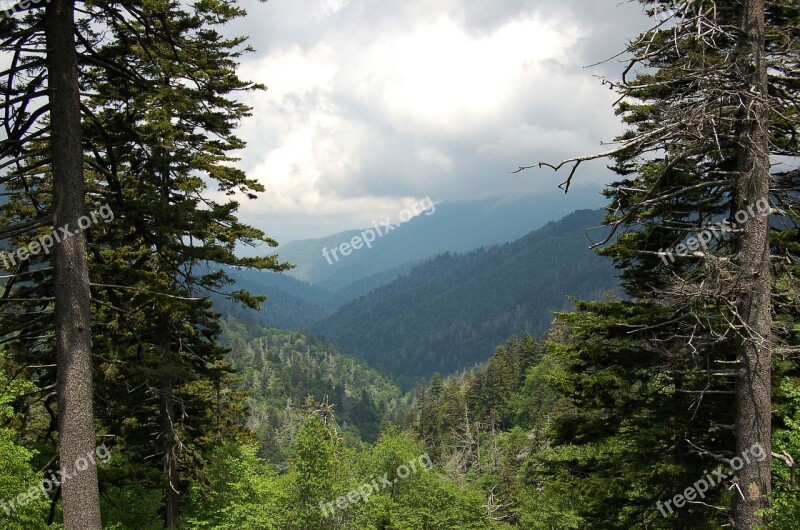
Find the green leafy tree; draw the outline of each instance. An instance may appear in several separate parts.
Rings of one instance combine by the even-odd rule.
[[[431,467],[433,463],[421,444],[405,433],[391,429],[382,434],[380,440],[361,458],[362,462],[352,479],[351,488],[356,489],[367,484],[378,485],[378,491],[371,494],[367,502],[361,502],[349,508],[355,514],[347,527],[408,530],[422,528],[436,530],[491,528],[502,528],[489,519],[484,505],[486,500],[478,488],[461,484],[457,481],[439,474]]]
[[[189,505],[182,528],[193,529],[213,529],[228,530],[251,529],[277,530],[284,527],[281,522],[286,520],[280,512],[280,508],[287,505],[286,493],[281,486],[283,485],[276,475],[258,455],[256,447],[235,442],[226,442],[209,455],[209,464],[206,468],[206,484],[198,484],[191,489]]]
[[[10,530],[35,530],[44,529],[48,504],[47,498],[42,495],[39,489],[43,476],[32,467],[33,452],[20,445],[15,431],[4,426],[16,417],[15,411],[11,405],[14,400],[36,388],[33,384],[19,379],[11,380],[0,369],[0,527]],[[36,497],[28,497],[27,493],[32,489],[36,493]],[[23,496],[22,502],[17,498]]]
[[[796,458],[800,453],[800,385],[796,378],[785,377],[781,382],[781,412],[779,416],[780,424],[776,426],[773,438],[773,451],[777,454],[773,461],[773,468],[775,479],[771,508],[768,512],[770,516],[769,527],[776,530],[789,530],[795,526],[800,518],[800,500]]]
[[[287,501],[289,502],[289,518],[284,528],[318,530],[337,528],[335,518],[326,515],[322,508],[324,504],[338,497],[337,486],[341,482],[339,466],[339,439],[335,428],[330,421],[330,417],[316,412],[316,404],[309,402],[306,408],[312,410],[300,430],[296,444],[289,474],[292,485]]]

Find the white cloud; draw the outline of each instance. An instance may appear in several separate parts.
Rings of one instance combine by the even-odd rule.
[[[570,0],[548,7],[548,2],[509,0],[476,4],[474,0],[410,0],[402,3],[361,0],[296,0],[297,3],[274,1],[257,10],[277,35],[253,35],[268,51],[244,59],[241,76],[270,86],[268,91],[247,96],[246,101],[254,107],[254,117],[245,122],[240,135],[248,141],[243,167],[269,189],[260,201],[243,201],[244,218],[282,239],[325,235],[337,230],[369,225],[370,220],[399,211],[406,202],[430,195],[436,200],[473,199],[504,192],[535,192],[541,177],[512,178],[506,173],[520,164],[556,159],[595,148],[621,130],[609,104],[614,99],[583,66],[589,44],[613,32],[613,24],[582,15],[606,4],[609,16],[619,15],[611,1],[599,1],[587,10],[587,0]],[[305,12],[311,31],[293,20]],[[623,46],[626,35],[618,34],[618,47]]]
[[[559,33],[542,21],[531,19],[513,21],[488,35],[472,35],[452,20],[442,19],[433,24],[419,28],[410,33],[397,35],[378,41],[361,59],[346,70],[348,81],[357,81],[362,70],[370,72],[369,82],[356,85],[360,96],[380,104],[395,126],[400,127],[409,122],[421,129],[431,129],[453,135],[466,128],[476,128],[504,116],[515,88],[525,81],[541,75],[540,62],[564,56],[566,50],[575,40],[574,31]]]
[[[347,6],[350,2],[350,0],[320,0],[321,5],[323,13],[327,15],[332,15],[338,12]]]

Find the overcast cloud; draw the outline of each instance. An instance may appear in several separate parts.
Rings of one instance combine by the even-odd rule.
[[[614,55],[648,23],[638,3],[609,0],[272,0],[265,4],[247,2],[248,16],[229,28],[232,33],[249,35],[257,53],[244,57],[241,77],[267,84],[269,90],[244,97],[254,108],[254,116],[243,123],[240,134],[248,143],[241,166],[269,189],[258,201],[242,201],[242,218],[284,242],[366,226],[374,219],[394,215],[406,205],[428,195],[437,201],[468,200],[509,193],[535,193],[553,189],[564,177],[545,170],[509,175],[518,165],[594,151],[622,130],[610,107],[615,95],[600,85],[595,75],[617,76],[623,67],[616,60],[590,70],[583,67]],[[584,167],[576,181],[597,187],[611,178],[603,162]],[[566,195],[564,212],[572,211]]]

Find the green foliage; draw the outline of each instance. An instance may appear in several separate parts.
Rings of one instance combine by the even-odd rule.
[[[555,493],[548,487],[541,489],[529,487],[520,493],[521,501],[519,527],[531,530],[576,530],[587,528],[586,519],[579,515],[579,500],[573,492]]]
[[[33,385],[20,379],[9,381],[3,371],[0,369],[0,527],[9,530],[37,530],[46,528],[46,515],[49,503],[46,497],[40,495],[38,487],[44,477],[32,467],[31,462],[35,455],[34,452],[20,445],[15,431],[1,426],[13,420],[16,415],[10,404],[19,396],[34,389]],[[25,494],[31,489],[37,496],[32,499]],[[17,498],[23,494],[22,504]]]
[[[236,152],[245,147],[234,131],[251,110],[235,94],[265,88],[239,78],[237,68],[241,56],[249,50],[245,37],[224,37],[221,27],[246,13],[232,0],[192,2],[159,1],[87,3],[77,16],[78,56],[82,114],[80,134],[84,147],[87,212],[106,204],[113,216],[86,229],[93,306],[92,333],[98,431],[125,448],[127,467],[116,475],[106,475],[101,489],[112,491],[119,504],[136,500],[134,482],[144,488],[163,488],[165,524],[172,525],[183,491],[201,474],[206,454],[222,439],[243,438],[241,396],[227,390],[231,370],[223,360],[226,350],[219,345],[219,316],[212,311],[208,293],[221,293],[237,303],[256,308],[263,298],[235,288],[220,266],[247,267],[276,271],[289,269],[274,256],[242,257],[235,252],[240,245],[278,245],[262,231],[238,221],[239,198],[253,199],[265,189],[236,166]],[[10,357],[24,374],[48,392],[56,377],[52,331],[52,256],[43,252],[13,272],[6,291],[8,300],[0,314],[3,339],[10,339]],[[33,117],[37,132],[32,143],[15,141],[14,158],[19,154],[19,167],[3,170],[3,180],[9,199],[0,203],[0,220],[25,228],[11,234],[28,239],[34,231],[51,230],[53,174],[46,158],[49,127]],[[30,397],[18,405],[27,413],[28,435],[41,445],[57,440],[53,399],[47,394]],[[26,54],[44,52],[45,40],[37,27],[21,32],[32,40],[21,58],[20,75],[35,78],[36,88],[47,84],[44,60],[29,60]],[[108,503],[107,509],[124,519],[125,508]],[[52,444],[43,459],[54,465]],[[2,139],[4,157],[13,153]],[[139,505],[128,512],[142,513]],[[4,82],[16,83],[12,74]]]
[[[186,512],[179,527],[184,529],[305,530],[347,530],[353,528],[372,530],[400,529],[409,530],[507,529],[513,527],[487,518],[485,494],[476,485],[465,485],[443,475],[439,469],[431,469],[423,447],[408,434],[395,429],[385,432],[374,445],[351,450],[342,447],[331,417],[319,409],[319,405],[309,401],[305,418],[292,451],[291,466],[285,474],[277,475],[269,469],[269,463],[259,457],[254,446],[232,443],[223,444],[212,454],[212,460],[206,468],[205,480],[192,488]],[[371,494],[356,497],[351,493],[368,487]]]
[[[484,508],[467,522],[487,527],[519,524],[524,513],[525,488],[520,471],[534,445],[543,443],[542,433],[547,422],[547,409],[526,407],[556,403],[555,391],[535,380],[548,374],[541,368],[550,364],[542,358],[543,348],[527,333],[520,339],[513,337],[497,348],[486,365],[443,380],[435,375],[429,386],[418,391],[410,418],[415,432],[425,444],[425,449],[440,466],[445,483],[456,484]],[[546,389],[542,392],[528,393],[538,385]]]
[[[230,345],[229,359],[241,378],[235,388],[248,394],[248,423],[256,433],[268,458],[277,463],[283,463],[287,459],[299,422],[305,417],[301,407],[309,396],[315,401],[328,403],[334,407],[342,435],[350,445],[362,440],[373,442],[377,437],[382,420],[399,406],[400,390],[388,379],[363,363],[344,354],[331,343],[309,334],[253,327],[247,329],[232,318],[226,321],[226,338]]]
[[[120,484],[118,480],[104,488],[101,500],[102,519],[106,530],[163,530],[164,525],[159,512],[162,502],[163,492],[151,485],[145,485],[134,482]],[[115,465],[107,472],[132,475],[129,468]],[[115,452],[120,453],[123,448],[117,448]],[[156,483],[156,476],[151,480]],[[120,479],[118,474],[115,478]]]
[[[800,485],[798,485],[797,469],[792,470],[785,461],[778,459],[772,459],[774,482],[771,503],[769,528],[775,530],[791,530],[795,529],[800,518]],[[787,402],[780,416],[780,423],[773,432],[773,452],[789,457],[795,461],[800,460],[800,380],[786,377],[782,380],[779,388],[781,400]]]
[[[209,457],[209,464],[205,470],[206,483],[194,485],[190,493],[189,506],[181,528],[194,530],[209,529],[231,530],[248,529],[279,530],[281,518],[280,508],[288,503],[287,495],[276,475],[269,468],[266,462],[258,457],[256,447],[235,442],[226,442],[216,449]]]
[[[31,463],[34,453],[17,444],[13,431],[6,429],[0,429],[0,526],[5,529],[12,530],[29,530],[44,529],[47,510],[49,506],[47,499],[41,496],[34,500],[30,500],[26,493],[31,489],[37,492],[42,475],[32,468]],[[22,502],[17,498],[22,495]]]
[[[292,480],[292,487],[289,492],[290,514],[289,525],[285,528],[316,528],[321,529],[332,528],[332,522],[325,517],[320,507],[321,503],[334,497],[335,488],[340,481],[338,459],[339,440],[334,428],[318,414],[311,414],[301,427],[295,448],[289,475]]]
[[[698,35],[672,42],[669,31],[651,31],[630,46],[653,62],[632,80],[617,110],[630,129],[620,140],[659,130],[672,119],[691,115],[701,101],[716,106],[719,122],[704,120],[688,138],[649,140],[618,153],[606,221],[629,228],[602,250],[620,269],[629,301],[578,302],[573,312],[559,314],[543,346],[529,334],[505,340],[512,333],[544,334],[554,310],[567,308],[566,293],[594,299],[615,286],[611,265],[586,250],[585,227],[597,223],[598,212],[580,211],[512,243],[459,255],[446,254],[408,271],[405,264],[369,279],[370,264],[343,272],[346,262],[324,271],[328,286],[359,292],[403,271],[409,274],[345,306],[319,326],[360,357],[391,373],[406,387],[432,375],[429,385],[412,393],[413,409],[403,422],[403,397],[393,382],[315,335],[242,325],[245,310],[222,323],[207,295],[251,310],[264,299],[257,275],[236,268],[286,270],[275,256],[241,258],[239,245],[277,244],[262,231],[238,222],[236,194],[253,199],[264,187],[235,167],[236,152],[245,146],[233,131],[251,111],[234,94],[263,88],[237,78],[236,69],[246,39],[224,37],[216,27],[244,14],[231,0],[203,0],[186,9],[177,1],[84,4],[97,20],[80,24],[81,39],[98,44],[80,55],[89,208],[109,201],[117,220],[89,228],[94,327],[93,331],[98,427],[115,441],[113,467],[101,470],[103,514],[108,529],[162,529],[164,496],[174,485],[187,501],[179,527],[187,529],[407,530],[436,529],[718,528],[728,517],[695,503],[664,519],[655,503],[682,491],[715,464],[700,447],[731,451],[729,382],[718,373],[732,362],[723,295],[677,296],[676,287],[696,287],[727,272],[699,252],[668,263],[657,253],[728,217],[736,204],[733,182],[737,99],[716,98],[717,83],[689,84],[693,65],[702,64],[720,82],[733,41],[722,39],[710,50]],[[7,502],[40,482],[36,467],[50,465],[57,426],[50,387],[55,379],[49,312],[53,278],[48,255],[37,255],[12,272],[0,318],[14,380],[0,379],[0,502]],[[21,247],[48,231],[52,174],[35,152],[46,147],[44,137],[29,143],[10,137],[0,142],[16,160],[5,172],[0,217],[11,245]],[[775,175],[774,205],[789,211],[772,227],[776,344],[798,344],[796,171]],[[788,460],[800,460],[800,386],[795,358],[775,356],[776,390],[774,451]],[[288,295],[275,300],[286,326],[308,326],[333,310],[337,302],[302,303],[311,286],[271,278]],[[776,458],[771,529],[794,529],[800,516],[796,476]],[[8,515],[0,504],[0,527],[12,530],[44,529],[50,503],[42,497]],[[797,155],[796,105],[773,117],[773,155]],[[7,87],[7,101],[42,93],[41,61],[24,56],[18,67],[23,84]],[[770,49],[778,49],[779,28],[796,29],[796,12],[776,1],[768,3]],[[734,233],[709,241],[709,252],[722,264],[736,252]],[[774,98],[797,92],[796,76],[773,68]],[[325,514],[322,507],[370,484],[376,491]],[[708,492],[706,504],[725,505],[731,495],[721,486]],[[402,263],[403,245],[383,254],[384,263]],[[15,38],[41,48],[33,33],[20,31]],[[483,360],[500,343],[485,365],[443,378]],[[419,467],[403,478],[398,470],[413,461]],[[9,114],[27,119],[26,103]],[[230,351],[219,343],[224,327]],[[727,24],[733,11],[719,10]],[[433,469],[422,469],[424,455]]]
[[[346,496],[348,492],[371,487],[372,492],[366,501],[361,500],[351,504],[343,510],[335,510],[330,518],[341,528],[390,529],[412,529],[425,528],[441,530],[492,528],[505,528],[487,522],[483,495],[475,485],[463,485],[431,468],[432,463],[421,444],[408,434],[391,428],[383,434],[375,444],[359,453],[351,454],[347,472],[348,480],[344,490],[338,492],[338,496]]]
[[[550,489],[561,495],[573,492],[581,498],[578,514],[604,528],[679,528],[691,519],[694,528],[714,528],[726,520],[703,505],[689,504],[667,520],[656,509],[657,501],[671,498],[704,475],[705,470],[716,465],[713,460],[695,450],[695,446],[732,448],[732,439],[718,424],[732,420],[725,400],[709,398],[700,403],[692,392],[708,384],[691,357],[672,356],[669,361],[676,375],[667,377],[662,373],[665,361],[659,350],[629,332],[647,323],[662,322],[661,328],[666,335],[670,332],[670,316],[657,307],[641,303],[609,302],[580,302],[573,313],[558,314],[557,333],[547,343],[547,356],[553,356],[557,369],[549,375],[549,381],[569,402],[554,419],[551,435],[552,447],[535,455],[526,480],[533,483],[543,480]],[[729,499],[727,488],[711,488],[705,502],[724,505]]]

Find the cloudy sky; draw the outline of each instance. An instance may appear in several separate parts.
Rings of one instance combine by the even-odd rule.
[[[259,200],[242,203],[242,218],[284,242],[370,225],[372,219],[394,216],[406,205],[426,196],[439,201],[474,200],[504,194],[540,193],[551,190],[564,178],[545,169],[509,175],[518,165],[594,152],[621,130],[611,109],[615,94],[600,85],[596,75],[618,76],[623,66],[616,59],[593,69],[584,67],[615,55],[648,22],[637,2],[608,0],[271,0],[263,5],[251,0],[245,4],[249,15],[229,28],[231,34],[247,34],[257,52],[243,58],[241,77],[267,84],[269,90],[243,98],[254,107],[253,116],[242,124],[240,134],[248,143],[241,166],[268,188]],[[611,177],[602,162],[584,166],[577,181],[597,188]],[[565,213],[571,211],[568,194],[563,200]]]

